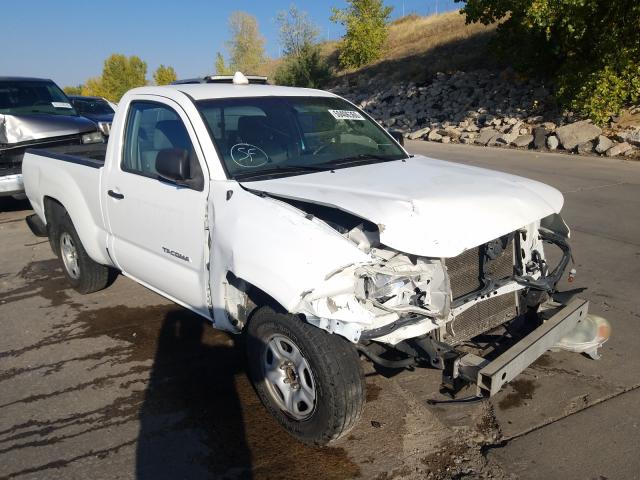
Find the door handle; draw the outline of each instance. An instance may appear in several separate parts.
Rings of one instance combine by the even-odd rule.
[[[108,190],[107,194],[113,198],[120,200],[120,199],[124,199],[124,194],[119,193],[112,190]]]

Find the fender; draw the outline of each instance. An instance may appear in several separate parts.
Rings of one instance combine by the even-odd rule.
[[[372,260],[370,256],[318,219],[311,218],[288,204],[268,197],[261,197],[242,188],[236,181],[212,181],[210,205],[215,205],[212,230],[211,264],[211,295],[216,327],[231,331],[236,331],[227,314],[225,302],[225,286],[227,273],[231,272],[262,290],[288,311],[294,313],[304,294],[324,282],[329,274],[357,262],[366,262]]]

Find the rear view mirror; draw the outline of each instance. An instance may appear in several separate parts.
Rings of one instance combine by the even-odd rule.
[[[391,130],[387,132],[402,146],[404,146],[404,136],[402,132],[397,130]]]
[[[156,170],[159,176],[165,179],[179,183],[183,183],[189,179],[190,179],[190,167],[189,154],[186,150],[174,148],[176,149],[164,149],[159,151],[156,157]]]

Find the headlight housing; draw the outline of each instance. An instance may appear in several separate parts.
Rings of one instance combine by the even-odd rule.
[[[412,281],[408,276],[398,276],[383,274],[375,274],[365,278],[365,283],[366,293],[368,297],[383,302],[387,300],[390,297],[401,295],[405,286]],[[414,290],[409,285],[409,291]]]
[[[87,144],[102,143],[104,142],[104,138],[101,132],[99,131],[93,131],[95,132],[86,133],[81,136],[81,140],[82,144]]]

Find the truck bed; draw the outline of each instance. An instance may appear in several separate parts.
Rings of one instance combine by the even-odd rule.
[[[99,168],[104,165],[106,155],[107,143],[101,144],[75,145],[58,146],[45,149],[28,149],[27,152],[36,154],[40,156],[47,157],[68,162],[75,163],[92,167]]]

